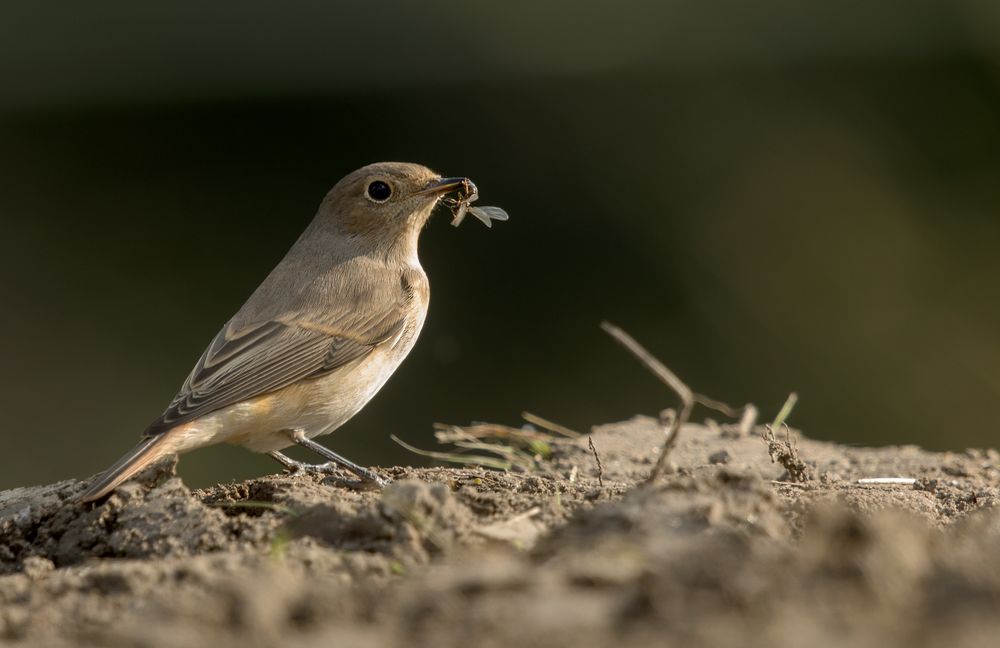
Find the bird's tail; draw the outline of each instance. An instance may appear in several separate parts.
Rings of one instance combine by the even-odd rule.
[[[89,502],[102,498],[118,486],[152,463],[174,450],[174,443],[169,441],[170,434],[162,434],[152,437],[146,437],[130,451],[109,468],[95,478],[85,493],[80,496],[80,502]]]

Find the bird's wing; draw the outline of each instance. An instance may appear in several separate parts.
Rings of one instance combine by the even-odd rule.
[[[368,354],[379,345],[396,338],[405,327],[405,312],[399,303],[393,308],[365,319],[351,313],[330,324],[318,324],[293,317],[261,322],[234,330],[232,323],[223,328],[205,351],[177,395],[162,415],[147,428],[145,436],[161,434],[171,428],[231,405],[278,390],[301,380],[326,374]]]

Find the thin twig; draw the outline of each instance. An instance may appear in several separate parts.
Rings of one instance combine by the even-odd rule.
[[[630,336],[618,327],[605,321],[601,323],[601,328],[629,351],[667,386],[677,393],[681,400],[682,406],[679,414],[673,418],[666,432],[664,443],[659,456],[646,482],[651,484],[665,471],[671,449],[676,443],[681,426],[687,421],[694,404],[694,395],[690,388],[684,383],[671,371]]]
[[[694,393],[693,398],[694,402],[710,409],[717,411],[730,418],[736,418],[741,415],[741,411],[726,404],[701,394]]]
[[[570,438],[578,438],[582,436],[580,433],[553,422],[547,420],[534,414],[524,411],[521,415],[524,420],[530,423],[547,430]]]
[[[598,470],[598,478],[600,487],[603,488],[604,487],[603,480],[603,466],[600,457],[594,444],[591,436],[588,436],[588,441],[589,447],[593,454],[594,455]]]
[[[462,455],[454,453],[448,453],[422,450],[403,441],[394,435],[389,436],[395,442],[411,452],[419,455],[459,464],[478,464],[482,466],[502,470],[510,470],[513,466],[512,462],[500,460],[491,457],[478,455]]]

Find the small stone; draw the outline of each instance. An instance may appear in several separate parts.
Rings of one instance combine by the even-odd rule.
[[[721,450],[716,452],[709,455],[708,460],[710,464],[726,464],[731,461],[731,457],[727,450]]]
[[[942,471],[946,474],[950,476],[957,477],[968,477],[970,476],[968,472],[962,465],[958,464],[954,464],[950,465],[946,465],[942,466]]]
[[[54,570],[54,564],[50,559],[40,556],[29,556],[22,561],[22,571],[30,580],[35,580],[44,575]]]

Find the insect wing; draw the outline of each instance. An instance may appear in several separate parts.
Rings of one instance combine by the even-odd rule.
[[[460,225],[464,218],[469,207],[469,204],[467,200],[463,199],[456,204],[453,208],[453,218],[451,222],[451,226],[457,227]]]
[[[484,206],[480,207],[470,207],[468,211],[487,226],[491,228],[493,220],[500,221],[505,221],[509,220],[509,215],[501,208],[493,206]]]

